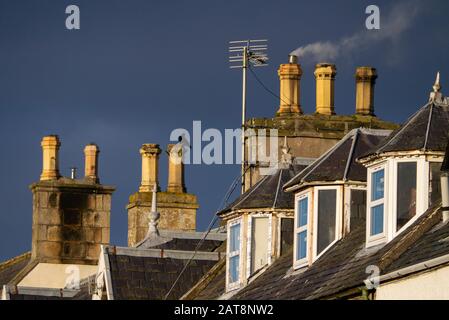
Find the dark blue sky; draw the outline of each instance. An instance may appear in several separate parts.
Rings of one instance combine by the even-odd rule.
[[[277,66],[285,61],[292,50],[310,43],[330,41],[337,49],[341,39],[352,39],[356,44],[342,49],[341,54],[330,60],[337,64],[336,97],[336,112],[351,115],[354,111],[354,72],[357,65],[372,65],[378,69],[379,76],[376,89],[376,114],[386,120],[401,122],[426,102],[437,71],[441,70],[443,93],[449,84],[449,29],[447,1],[330,1],[162,1],[134,0],[122,1],[78,0],[66,1],[56,0],[24,1],[0,0],[0,150],[0,261],[31,249],[32,197],[27,185],[38,180],[41,170],[41,154],[40,141],[43,135],[57,133],[62,141],[60,165],[62,174],[68,176],[71,165],[83,168],[83,146],[92,141],[100,146],[100,177],[102,182],[118,186],[113,198],[111,239],[114,244],[126,245],[127,213],[125,209],[129,195],[137,190],[140,179],[140,161],[139,148],[142,143],[158,143],[164,146],[169,142],[169,133],[176,128],[191,129],[193,120],[201,120],[204,128],[238,128],[240,123],[241,77],[239,71],[227,69],[227,41],[250,38],[269,38],[270,67],[256,69],[260,78],[274,91],[278,91]],[[189,165],[186,169],[187,190],[198,196],[201,207],[197,214],[199,230],[205,229],[233,179],[240,171],[236,165]],[[263,90],[249,75],[248,94],[248,116],[272,117],[278,107],[278,100]],[[301,100],[305,112],[313,112],[315,103],[313,65],[317,62],[310,55],[302,60],[303,70]],[[71,32],[65,28],[65,7],[70,4],[79,5],[81,12],[81,30]],[[381,31],[364,30],[366,16],[365,9],[368,4],[377,4],[381,11]],[[164,155],[161,159],[160,179],[162,187],[166,187],[167,160]]]

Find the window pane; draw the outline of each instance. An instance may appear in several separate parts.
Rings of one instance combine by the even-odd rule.
[[[297,226],[298,228],[303,226],[307,224],[308,208],[308,199],[307,197],[302,199],[298,202],[298,213]]]
[[[317,255],[321,252],[331,243],[335,240],[336,228],[336,190],[319,190],[318,195],[318,220],[317,249]]]
[[[366,191],[364,190],[353,190],[355,189],[351,190],[350,201],[350,224],[351,228],[356,224],[364,221],[366,216]]]
[[[402,163],[398,163],[397,170],[398,170],[397,179],[397,231],[408,222],[411,218],[415,216],[416,212],[416,176],[417,166],[416,162],[406,162]]]
[[[304,231],[297,234],[297,260],[304,259],[307,255],[307,231]]]
[[[371,208],[371,235],[375,235],[379,234],[383,232],[384,216],[384,205],[382,204]]]
[[[230,283],[234,283],[234,282],[238,281],[239,277],[239,256],[235,256],[230,258],[229,259],[229,269]]]
[[[280,254],[282,255],[286,252],[293,246],[294,232],[294,219],[290,218],[281,218],[281,233]]]
[[[429,165],[429,207],[433,206],[439,199],[441,196],[440,188],[441,188],[440,180],[441,168],[441,163],[439,162],[430,162]]]
[[[268,247],[269,221],[269,217],[254,217],[252,223],[252,230],[251,253],[251,273],[255,272],[264,266],[268,263]]]
[[[240,224],[236,224],[236,225],[231,226],[230,231],[230,252],[239,251],[240,247]]]
[[[371,200],[373,201],[384,198],[384,171],[383,169],[372,173],[371,191]]]

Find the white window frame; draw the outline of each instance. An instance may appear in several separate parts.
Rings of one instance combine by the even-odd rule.
[[[242,280],[242,254],[243,232],[243,218],[239,218],[229,221],[227,224],[227,239],[226,272],[226,285],[227,291],[233,290],[240,287]],[[231,227],[240,224],[240,234],[239,249],[238,251],[230,252],[231,238],[231,231],[230,233]],[[238,280],[234,282],[230,283],[230,258],[235,256],[239,254],[239,269]]]
[[[387,202],[388,194],[390,189],[388,183],[389,179],[388,174],[389,172],[387,163],[383,163],[368,169],[367,178],[367,191],[366,198],[367,202],[366,207],[366,219],[367,223],[366,230],[366,241],[367,247],[375,246],[384,242],[387,241],[387,231],[388,209]],[[371,235],[371,208],[381,205],[382,203],[384,207],[383,212],[383,232],[375,235]],[[372,194],[372,177],[374,173],[381,171],[382,169],[384,172],[384,191],[383,198],[373,201],[371,200]]]
[[[341,239],[342,233],[342,218],[343,214],[342,195],[342,186],[321,186],[314,188],[314,194],[313,219],[313,261],[315,261],[320,257],[339,240]],[[321,252],[317,255],[318,230],[318,196],[320,190],[336,190],[336,209],[335,234],[335,239]]]
[[[295,197],[294,223],[294,230],[293,253],[293,267],[296,269],[301,268],[308,265],[309,252],[310,242],[310,231],[309,227],[310,225],[312,198],[312,193],[311,189],[301,193],[296,194]],[[298,202],[303,199],[307,198],[308,211],[307,214],[307,224],[304,226],[298,228]],[[307,244],[306,247],[306,255],[304,258],[297,260],[297,241],[298,241],[297,237],[298,233],[302,232],[306,231]]]
[[[388,159],[367,169],[367,206],[366,247],[372,247],[390,241],[395,237],[406,229],[418,219],[428,208],[429,203],[428,199],[429,183],[429,162],[424,155],[413,155],[415,156],[397,157]],[[415,162],[417,170],[416,177],[416,215],[411,219],[400,229],[396,231],[397,223],[397,180],[398,174],[397,170],[398,164],[406,162]],[[371,208],[382,203],[384,204],[384,229],[382,234],[370,236],[371,224]],[[372,174],[384,168],[384,196],[383,201],[379,200],[371,202],[371,191]]]
[[[271,259],[272,247],[272,215],[265,213],[253,213],[248,216],[247,239],[247,247],[246,270],[246,280],[251,276],[252,250],[252,233],[253,219],[258,218],[268,218],[268,228],[267,251],[267,265],[270,265],[272,261]]]

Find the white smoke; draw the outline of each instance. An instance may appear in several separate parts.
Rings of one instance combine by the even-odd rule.
[[[380,8],[380,30],[370,30],[364,29],[350,36],[344,37],[337,41],[333,42],[329,41],[312,43],[302,46],[291,52],[292,55],[296,55],[301,60],[309,60],[313,63],[325,61],[333,61],[341,56],[349,56],[353,54],[367,49],[381,42],[389,40],[395,41],[407,30],[411,27],[421,5],[421,1],[408,1],[397,4],[387,11]]]

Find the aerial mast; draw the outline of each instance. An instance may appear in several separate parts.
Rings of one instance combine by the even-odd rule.
[[[246,169],[245,146],[246,113],[246,93],[247,69],[251,67],[260,67],[267,66],[268,57],[266,52],[268,48],[267,40],[263,39],[258,40],[252,40],[230,41],[229,44],[229,50],[230,58],[229,56],[230,68],[242,68],[242,112],[241,135],[242,133],[241,142],[241,193],[245,193],[245,173]]]

